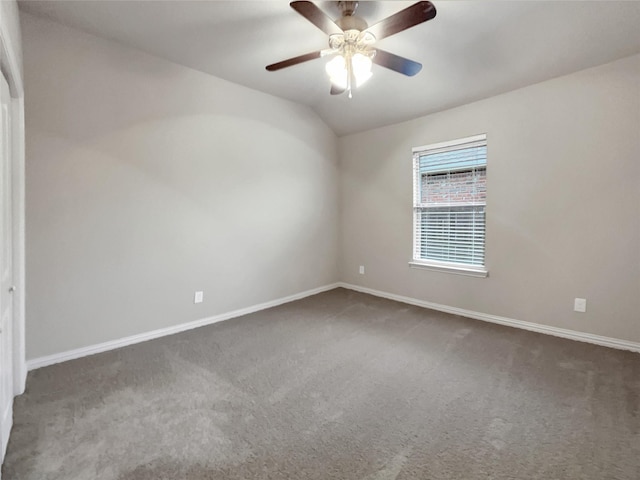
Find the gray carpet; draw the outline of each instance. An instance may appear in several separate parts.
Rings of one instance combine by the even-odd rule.
[[[272,309],[192,331],[30,372],[26,394],[15,400],[15,423],[2,473],[3,480],[93,480],[338,479],[370,480],[435,479],[640,479],[640,355],[494,325],[338,289]]]

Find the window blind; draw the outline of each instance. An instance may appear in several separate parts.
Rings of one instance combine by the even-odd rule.
[[[419,262],[451,264],[476,267],[484,266],[485,250],[485,241],[486,171],[487,159],[486,136],[483,135],[441,144],[414,149],[414,260]]]

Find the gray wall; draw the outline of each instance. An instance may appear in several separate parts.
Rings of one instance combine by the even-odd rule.
[[[203,74],[74,30],[22,13],[27,129],[27,359],[31,359],[194,320],[294,294],[337,281],[337,137],[310,109]],[[195,290],[204,290],[204,304],[192,304]]]
[[[640,56],[636,56],[416,120],[339,138],[341,168],[341,279],[346,282],[387,292],[473,311],[640,342],[640,100]],[[490,274],[486,279],[408,268],[412,253],[412,147],[464,137],[485,132],[488,138],[487,248],[486,261]],[[587,313],[573,313],[573,297],[587,298]],[[358,265],[366,266],[366,275],[358,275]]]

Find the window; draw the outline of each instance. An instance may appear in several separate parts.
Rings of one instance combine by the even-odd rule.
[[[414,195],[414,241],[412,266],[477,276],[487,276],[485,265],[485,223],[487,155],[486,134],[413,149]]]

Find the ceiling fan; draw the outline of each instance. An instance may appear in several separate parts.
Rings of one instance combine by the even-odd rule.
[[[267,71],[275,71],[326,56],[335,56],[326,66],[326,70],[331,80],[331,94],[335,95],[347,92],[350,99],[353,88],[361,85],[371,77],[371,67],[373,63],[408,76],[416,75],[422,68],[422,64],[385,51],[373,46],[375,42],[427,21],[435,17],[437,11],[430,1],[421,1],[392,15],[369,27],[366,21],[355,14],[359,1],[336,1],[342,16],[334,21],[311,1],[294,1],[289,4],[293,9],[329,36],[329,48],[290,58],[267,66]]]

